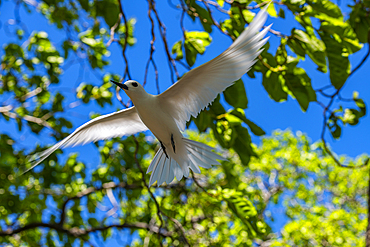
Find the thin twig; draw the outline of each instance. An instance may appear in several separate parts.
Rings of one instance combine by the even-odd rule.
[[[150,47],[149,56],[145,69],[144,79],[143,86],[145,86],[146,85],[148,72],[149,66],[151,62],[153,66],[155,71],[155,77],[157,90],[157,94],[160,94],[159,82],[159,78],[158,69],[155,62],[153,58],[153,54],[155,50],[154,41],[155,43],[156,38],[154,30],[154,26],[155,26],[153,18],[151,16],[152,9],[152,5],[148,1],[149,6],[148,11],[148,16],[150,20],[151,24],[151,32],[152,38],[150,42]]]
[[[157,226],[150,226],[149,224],[142,222],[115,224],[104,226],[92,228],[84,229],[86,228],[79,228],[75,227],[71,228],[66,228],[58,224],[49,223],[43,222],[35,222],[26,225],[22,227],[15,229],[8,229],[4,231],[0,231],[0,236],[10,236],[29,230],[42,227],[53,229],[59,232],[65,233],[74,237],[79,238],[87,235],[91,233],[97,232],[104,231],[111,228],[116,228],[123,229],[121,228],[136,229],[145,229],[153,232],[163,237],[169,237],[174,234],[165,230]]]
[[[203,0],[202,1],[206,7],[210,17],[215,26],[223,33],[228,36],[233,40],[235,40],[235,37],[229,33],[223,30],[219,23],[214,19],[212,13],[208,4],[207,1]]]
[[[117,85],[116,88],[116,97],[122,105],[126,108],[128,108],[130,106],[131,100],[130,98],[126,104],[125,104],[122,99],[122,98],[119,93],[120,91],[120,89]]]
[[[364,57],[358,65],[349,73],[348,77],[352,75],[362,66],[369,56],[370,54],[370,30],[368,33],[368,51]]]
[[[180,19],[180,26],[182,31],[184,42],[186,39],[186,31],[184,25],[184,20],[185,14],[187,10],[185,5],[183,1],[184,0],[180,0],[180,4],[181,4],[182,11]]]
[[[9,111],[12,109],[12,106],[7,106],[5,107],[0,107],[0,113],[2,113],[4,115],[14,119],[21,119],[25,120],[29,122],[32,122],[45,127],[52,129],[52,128],[48,122],[47,122],[43,119],[28,115],[20,116],[17,114]]]
[[[115,31],[119,25],[122,17],[122,13],[119,13],[119,14],[118,18],[116,22],[110,29],[110,38],[106,45],[108,47],[110,46],[113,41],[117,41],[114,37]]]
[[[223,9],[217,2],[215,2],[207,0],[206,2],[210,5],[214,6],[216,9],[225,14],[229,15],[229,14],[228,10]],[[197,0],[200,1],[204,2],[204,0]]]
[[[174,70],[177,79],[178,81],[180,77],[178,72],[177,69],[176,64],[169,51],[169,49],[166,36],[166,27],[160,19],[160,18],[155,6],[155,1],[153,0],[148,0],[152,9],[152,10],[155,14],[159,27],[159,29],[162,39],[165,49],[166,54],[167,56],[170,69],[171,77],[172,84],[176,83],[175,82],[173,78],[173,72]]]
[[[344,168],[361,168],[365,166],[369,163],[370,158],[367,158],[362,165],[356,166],[349,166],[341,164],[339,161],[330,150],[327,145],[327,143],[325,139],[325,134],[327,126],[328,116],[327,112],[329,111],[336,97],[339,96],[340,92],[343,88],[345,84],[344,84],[336,90],[336,92],[331,95],[329,103],[327,104],[323,111],[323,116],[324,116],[323,120],[323,124],[321,134],[321,139],[325,150],[332,158],[337,165]],[[349,73],[348,77],[349,77],[355,73],[364,63],[366,61],[370,54],[370,30],[368,34],[369,35],[368,42],[368,51],[364,57],[358,65]]]
[[[323,87],[316,90],[314,91],[323,91],[328,89],[334,86],[330,85],[327,85]]]
[[[20,98],[20,101],[24,101],[28,99],[37,95],[43,91],[44,90],[40,87],[37,87],[37,88],[31,91],[24,95]],[[49,85],[45,85],[46,87]]]
[[[129,80],[130,78],[131,80],[131,76],[129,71],[129,67],[128,60],[126,56],[126,52],[128,37],[128,24],[126,16],[123,10],[122,3],[121,5],[121,0],[118,0],[120,12],[123,18],[125,27],[125,37],[123,46],[122,53],[125,63],[125,71],[123,76],[123,80],[127,79],[126,78],[127,75]]]
[[[67,209],[67,205],[70,201],[77,200],[96,192],[99,191],[117,188],[134,189],[138,189],[142,188],[142,186],[136,185],[129,185],[123,182],[119,183],[109,182],[108,183],[104,183],[101,187],[90,187],[78,193],[74,196],[70,197],[64,201],[62,208],[62,211],[60,217],[59,225],[63,225],[65,221],[65,218]]]
[[[191,67],[180,60],[176,60],[176,62],[177,62],[188,70],[191,70]]]
[[[197,180],[193,171],[191,171],[191,172],[193,179],[193,180],[198,187],[202,189],[205,193],[211,197],[215,197],[215,196],[211,194],[202,186],[201,186]]]
[[[166,214],[162,211],[161,212],[161,213],[172,221],[177,227],[177,228],[181,230],[182,234],[183,237],[187,245],[190,246],[190,244],[186,236],[186,233],[184,228],[180,222],[174,218],[171,217]]]
[[[240,12],[241,16],[245,22],[249,24],[249,22],[247,21],[242,13],[243,9],[248,9],[248,10],[252,9],[256,9],[261,7],[271,2],[272,1],[266,1],[261,3],[254,6],[244,6],[238,3],[237,6]],[[279,37],[286,39],[290,38],[290,36],[284,34],[279,31],[275,30],[273,30],[270,26],[269,31],[269,32]],[[263,26],[263,28],[266,28],[266,26]]]

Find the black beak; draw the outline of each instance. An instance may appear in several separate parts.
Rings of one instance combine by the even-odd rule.
[[[117,82],[113,80],[110,81],[112,82],[122,89],[127,90],[129,90],[129,88],[124,84]]]

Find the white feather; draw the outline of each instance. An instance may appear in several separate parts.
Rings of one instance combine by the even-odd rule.
[[[222,160],[226,160],[225,158],[213,152],[214,148],[202,143],[183,138],[187,151],[188,158],[188,162],[184,169],[181,169],[178,163],[171,157],[167,158],[162,149],[162,148],[159,149],[152,162],[148,169],[151,168],[153,172],[152,172],[149,183],[150,187],[156,181],[158,181],[157,186],[160,186],[164,181],[168,184],[173,181],[174,177],[179,181],[185,175],[189,176],[189,168],[196,173],[201,173],[199,166],[210,169],[211,165],[217,165],[221,164],[216,159]],[[153,163],[154,159],[156,163]]]
[[[191,149],[187,149],[189,150],[189,154],[190,158],[192,156],[196,163],[200,166],[204,168],[211,168],[211,163],[212,162],[209,162],[213,160],[208,160],[204,158],[199,154],[193,150]]]
[[[152,171],[153,171],[153,168],[158,164],[159,158],[161,151],[160,153],[160,149],[162,149],[162,147],[160,147],[160,148],[155,155],[148,168],[146,174],[147,174]]]
[[[171,163],[171,166],[174,171],[174,175],[179,182],[182,179],[183,175],[182,171],[178,163],[173,159]],[[172,164],[174,163],[175,165]]]
[[[158,180],[159,176],[160,169],[161,170],[162,170],[164,163],[164,159],[166,159],[165,155],[164,154],[162,149],[159,149],[158,152],[160,152],[158,162],[153,168],[153,171],[150,178],[149,185],[150,187],[156,181]]]
[[[83,144],[91,142],[129,135],[148,130],[145,124],[141,120],[134,106],[120,111],[98,117],[91,120],[78,128],[71,134],[61,141],[44,151],[36,154],[30,157],[29,162],[31,162],[31,168],[25,171],[26,172],[36,166],[44,160],[56,150],[61,148]]]
[[[215,149],[203,143],[198,142],[188,139],[184,138],[185,144],[191,149],[197,152],[202,156],[206,156],[208,158],[212,160],[227,160],[227,159],[211,151],[214,150],[216,150]]]
[[[162,183],[166,181],[168,176],[168,167],[170,164],[170,158],[166,158],[164,162],[164,164],[162,168],[162,171],[161,171],[157,185],[158,186],[162,185]]]
[[[188,156],[191,162],[189,162],[189,164],[190,166],[188,167],[196,173],[200,174],[201,172],[198,166],[199,165],[192,155],[190,155]]]
[[[196,117],[200,111],[209,105],[217,96],[220,93],[233,84],[233,82],[239,79],[248,71],[255,61],[267,39],[262,39],[270,28],[268,27],[258,34],[256,33],[264,26],[267,16],[265,7],[255,18],[245,31],[244,31],[227,50],[217,57],[210,61],[186,73],[180,80],[169,88],[158,97],[164,104],[169,106],[169,113],[174,117],[179,128],[183,131],[187,122],[191,116]]]

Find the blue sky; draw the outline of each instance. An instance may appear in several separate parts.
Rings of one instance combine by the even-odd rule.
[[[288,128],[295,132],[300,131],[307,134],[313,142],[319,140],[321,134],[323,109],[317,104],[311,103],[307,112],[302,112],[297,102],[291,98],[282,103],[277,103],[270,99],[262,85],[262,79],[259,73],[255,79],[243,76],[250,106],[246,110],[246,116],[264,129],[269,136],[276,129],[284,130]],[[143,82],[145,66],[149,55],[150,23],[147,14],[147,1],[141,0],[139,1],[122,1],[127,18],[135,18],[136,22],[134,34],[138,43],[133,47],[128,47],[127,56],[130,62],[130,72],[133,79]],[[337,154],[346,154],[353,158],[362,153],[369,153],[369,142],[370,132],[368,128],[370,124],[370,118],[365,115],[357,126],[347,126],[342,129],[342,138],[338,141],[334,141],[327,132],[326,138]],[[100,85],[103,79],[93,74],[87,66],[83,71],[83,77],[79,77],[80,68],[77,64],[67,69],[62,76],[60,84],[51,86],[49,90],[61,90],[66,93],[66,105],[76,101],[75,90],[80,83],[85,82]],[[36,142],[43,146],[54,144],[54,139],[50,137],[51,131],[45,130],[38,136],[30,133],[26,128],[19,134],[14,121],[7,122],[1,117],[0,124],[2,133],[6,133],[22,143],[18,147],[32,150]],[[363,64],[362,68],[349,78],[342,92],[343,98],[351,98],[353,91],[358,91],[366,103],[370,103],[370,86],[368,76],[370,62],[368,61]],[[48,23],[44,17],[34,11],[33,14],[26,13],[21,7],[21,20],[27,27],[30,33],[34,30],[48,32],[55,45],[59,46],[66,36],[63,30],[58,30]],[[71,109],[64,115],[74,124],[74,129],[89,120],[91,113],[107,114],[123,107],[114,97],[113,105],[102,108],[94,102]],[[182,38],[179,22],[181,11],[175,10],[168,6],[167,1],[157,1],[157,10],[167,28],[167,40],[170,47],[177,41]],[[198,56],[195,67],[200,65],[215,57],[226,49],[231,43],[231,39],[214,28],[211,35],[213,40],[203,56]],[[159,68],[159,76],[161,92],[171,85],[167,62],[162,42],[156,25],[156,49],[154,57]],[[93,144],[88,144],[84,146],[66,149],[63,155],[64,159],[70,153],[79,152],[81,160],[87,163],[89,168],[96,169],[100,163],[99,153]],[[3,0],[0,10],[0,19],[1,23],[0,34],[0,45],[16,40],[16,37],[7,35],[4,28],[5,22],[10,18],[14,18],[14,3]],[[314,89],[320,88],[330,83],[329,75],[316,71],[316,66],[311,61],[306,60],[298,64],[304,68],[311,78]],[[111,64],[105,71],[122,75],[124,70],[124,64],[119,46],[113,43],[110,58]],[[300,27],[289,14],[285,20],[268,17],[267,24],[274,23],[273,29],[289,35],[292,27]],[[156,95],[154,72],[151,67],[146,90]],[[190,18],[185,18],[185,28],[190,31],[202,30],[198,22],[193,23]],[[368,48],[361,51],[349,57],[355,67],[364,56]],[[273,54],[278,44],[279,39],[272,34],[269,34]],[[253,143],[259,143],[260,137],[252,136]],[[176,65],[181,74],[186,71],[181,65]],[[7,99],[0,95],[0,105]],[[121,92],[124,101],[128,100],[127,96]],[[341,5],[344,9],[346,1],[342,1]],[[223,15],[216,15],[217,20]],[[104,75],[100,71],[95,74]]]
[[[250,105],[246,111],[246,115],[265,130],[268,136],[276,129],[289,129],[306,133],[314,142],[320,138],[322,123],[322,108],[317,104],[311,103],[306,113],[302,112],[297,102],[290,98],[286,102],[278,103],[271,100],[262,85],[261,75],[257,73],[257,78],[253,79],[243,76]],[[127,18],[135,18],[136,22],[134,34],[138,43],[133,47],[128,47],[127,56],[130,62],[130,71],[133,79],[142,82],[144,78],[144,68],[149,55],[150,23],[147,17],[147,1],[128,2],[124,1],[123,5]],[[370,133],[367,129],[370,122],[369,116],[365,116],[356,127],[346,126],[339,141],[334,141],[327,132],[326,138],[337,154],[346,154],[353,157],[368,151],[368,140]],[[79,66],[75,65],[65,70],[60,84],[51,86],[50,90],[63,90],[67,93],[67,104],[76,101],[75,89],[82,81],[99,85],[102,80],[89,69],[85,67],[83,77],[79,78]],[[158,1],[157,8],[162,20],[167,28],[167,39],[170,47],[182,37],[179,21],[182,12],[169,7],[166,1]],[[41,31],[47,31],[51,39],[57,47],[65,37],[64,31],[55,28],[47,22],[45,18],[38,13],[28,14],[21,8],[20,16],[30,33],[34,30]],[[370,95],[369,85],[366,79],[369,62],[367,61],[353,76],[349,78],[342,92],[343,97],[350,98],[355,90],[360,92],[360,97],[369,103]],[[112,112],[122,107],[118,101],[114,99],[114,105],[101,108],[94,102],[87,105],[82,105],[68,111],[67,115],[76,127],[89,120],[89,113],[96,112],[103,114]],[[231,40],[214,27],[212,34],[213,41],[203,56],[198,56],[195,67],[213,58],[222,52],[231,44]],[[156,49],[154,57],[159,67],[159,76],[161,92],[171,85],[169,72],[163,46],[160,40],[160,36],[156,26]],[[305,69],[311,78],[314,89],[330,84],[329,75],[316,71],[316,67],[311,61],[307,60],[300,63],[299,66]],[[14,6],[12,2],[4,1],[0,9],[2,26],[0,30],[0,44],[15,41],[16,37],[8,36],[4,31],[5,22],[10,18],[14,18]],[[113,43],[110,58],[112,63],[105,71],[123,75],[124,64],[119,46]],[[266,24],[273,23],[273,29],[289,35],[292,27],[300,27],[288,14],[286,19],[269,18]],[[33,146],[34,142],[46,145],[54,143],[53,139],[47,137],[52,133],[45,129],[41,135],[35,136],[24,130],[18,138]],[[13,123],[0,120],[4,126],[3,131],[16,138],[16,128]],[[146,89],[151,93],[156,94],[153,68],[151,68]],[[185,28],[190,31],[202,30],[198,22],[192,22],[190,18],[185,18]],[[80,151],[84,153],[89,152],[96,148],[89,144],[84,147],[66,149],[66,153]],[[366,49],[355,54],[350,57],[352,64],[357,65],[366,53]],[[280,39],[269,33],[272,53],[276,48]],[[186,71],[182,66],[178,64],[180,74]],[[253,137],[254,143],[259,143],[259,137]],[[129,98],[121,92],[124,102]],[[96,167],[97,151],[93,160]],[[87,157],[86,161],[90,164],[91,160]],[[222,15],[215,15],[218,20]],[[100,72],[96,74],[104,74]]]

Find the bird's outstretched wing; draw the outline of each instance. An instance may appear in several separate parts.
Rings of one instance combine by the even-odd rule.
[[[243,31],[231,46],[224,52],[212,60],[188,72],[177,82],[157,97],[161,100],[164,107],[168,109],[170,115],[172,115],[180,129],[184,131],[186,122],[193,116],[195,117],[216,98],[218,94],[222,92],[245,74],[256,61],[256,59],[262,51],[262,47],[266,42],[268,38],[263,39],[270,27],[266,28],[259,33],[258,32],[263,26],[267,18],[266,7],[257,15],[247,29]]]
[[[31,163],[31,167],[24,172],[27,172],[39,164],[57,149],[81,144],[83,145],[89,142],[95,142],[95,141],[135,134],[139,132],[149,130],[141,120],[134,106],[120,111],[98,117],[86,123],[78,128],[72,133],[64,139],[53,146],[44,151],[31,156],[29,160]]]

